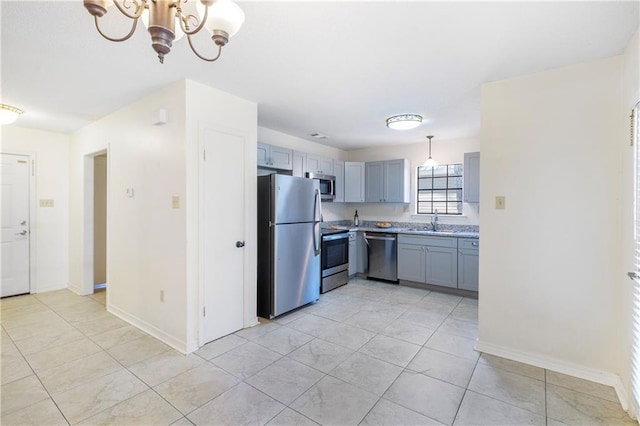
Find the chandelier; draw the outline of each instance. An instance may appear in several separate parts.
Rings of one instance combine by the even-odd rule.
[[[191,49],[200,59],[211,62],[216,61],[220,57],[222,49],[233,35],[240,29],[245,17],[241,8],[231,0],[83,0],[85,7],[94,18],[97,32],[109,41],[121,42],[129,39],[134,33],[140,17],[147,26],[152,42],[152,46],[158,55],[160,63],[164,63],[164,56],[170,52],[174,40],[181,37],[183,32],[186,35]],[[105,15],[113,4],[117,10],[132,21],[130,32],[122,37],[109,37],[100,28],[98,19]],[[211,39],[217,48],[217,54],[212,57],[206,57],[198,52],[193,45],[191,37],[200,32],[205,27],[212,35]],[[188,2],[197,2],[198,10],[198,15],[183,12],[183,6]]]

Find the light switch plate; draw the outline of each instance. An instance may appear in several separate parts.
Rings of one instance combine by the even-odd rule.
[[[173,195],[175,196],[172,196],[172,208],[174,209],[178,209],[180,206],[180,198],[181,197]]]
[[[498,210],[504,210],[506,206],[506,203],[505,196],[496,196],[495,199],[495,208]]]
[[[52,199],[40,199],[39,202],[39,206],[42,207],[54,207],[54,200]]]

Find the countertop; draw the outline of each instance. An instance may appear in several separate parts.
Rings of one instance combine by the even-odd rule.
[[[384,232],[400,234],[406,234],[428,236],[457,237],[455,238],[479,238],[479,232],[466,231],[450,230],[445,229],[438,231],[427,230],[426,227],[397,227],[383,228],[367,226],[359,226],[359,227],[339,225],[332,225],[327,228],[338,229],[344,229],[353,232],[357,231],[370,232]]]

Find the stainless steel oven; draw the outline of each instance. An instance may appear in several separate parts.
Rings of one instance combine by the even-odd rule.
[[[321,254],[321,293],[327,292],[347,283],[349,277],[348,273],[349,263],[349,235],[347,230],[323,230]]]

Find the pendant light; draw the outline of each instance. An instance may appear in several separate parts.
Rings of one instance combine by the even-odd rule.
[[[431,153],[431,141],[433,137],[434,136],[426,136],[429,140],[429,155],[427,159],[423,165],[422,164],[422,168],[428,169],[429,168],[434,168],[438,166],[438,163],[432,158]]]

